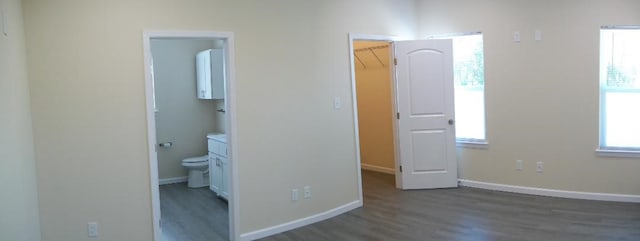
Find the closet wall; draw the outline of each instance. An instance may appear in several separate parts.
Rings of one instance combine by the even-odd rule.
[[[395,173],[394,151],[392,93],[392,84],[390,60],[390,43],[378,41],[354,41],[354,60],[356,80],[358,108],[358,116],[361,162],[362,169],[391,173]]]

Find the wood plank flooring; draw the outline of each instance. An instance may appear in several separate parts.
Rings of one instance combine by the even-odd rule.
[[[393,175],[363,171],[364,207],[324,221],[262,239],[262,241],[321,241],[377,240],[392,241],[427,240],[442,241],[448,240],[465,241],[524,240],[528,241],[567,240],[593,240],[604,241],[613,240],[640,241],[640,204],[567,199],[508,193],[471,188],[403,191],[395,189]],[[227,204],[216,196],[206,188],[190,189],[184,184],[162,185],[160,189],[163,226],[163,241],[201,241],[228,240],[228,219]]]
[[[176,183],[178,184],[160,185],[160,198],[162,221],[162,241],[202,241],[229,240],[228,223],[228,210],[227,203],[218,197],[206,187],[202,188],[188,188],[186,183]]]
[[[324,221],[262,239],[264,241],[367,240],[431,240],[440,241],[445,240],[468,241],[521,240],[543,241],[548,240],[623,240],[636,241],[640,240],[640,204],[579,200],[536,196],[493,191],[464,187],[452,189],[401,191],[394,188],[394,180],[392,175],[363,171],[364,207]]]

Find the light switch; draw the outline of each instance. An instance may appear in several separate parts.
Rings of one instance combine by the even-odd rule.
[[[341,109],[341,98],[339,97],[335,97],[334,100],[334,109],[338,110]]]
[[[88,233],[88,237],[97,237],[98,235],[98,226],[97,222],[89,222],[87,227]]]
[[[535,41],[541,41],[542,39],[542,32],[540,30],[536,30],[534,34]]]
[[[513,35],[513,41],[517,43],[520,43],[521,41],[521,35],[519,31],[515,31]]]

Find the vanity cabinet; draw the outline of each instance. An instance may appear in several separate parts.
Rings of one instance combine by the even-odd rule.
[[[208,135],[208,148],[209,152],[208,156],[209,162],[209,166],[210,190],[216,193],[216,195],[228,200],[229,181],[229,177],[228,158],[228,151],[226,139],[223,135]]]
[[[197,53],[196,58],[197,93],[197,97],[200,99],[224,99],[225,64],[224,61],[224,49],[209,49]]]

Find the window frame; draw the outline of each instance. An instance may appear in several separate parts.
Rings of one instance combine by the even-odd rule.
[[[459,147],[469,148],[476,149],[488,149],[488,134],[487,127],[486,96],[486,78],[482,86],[484,123],[483,130],[484,128],[484,139],[470,138],[460,138],[456,137],[456,146]],[[466,32],[450,33],[434,35],[430,35],[425,38],[428,39],[450,39],[452,40],[457,37],[469,36],[476,35],[480,35],[482,38],[482,51],[483,57],[482,61],[485,62],[485,58],[484,55],[485,51],[484,46],[484,34],[480,31],[474,31],[470,32]],[[486,77],[486,67],[483,67],[483,73]]]
[[[640,88],[635,89],[631,88],[612,87],[608,87],[604,84],[608,70],[604,70],[603,66],[607,64],[606,60],[603,59],[604,54],[602,30],[635,30],[640,31],[640,25],[608,25],[600,27],[599,36],[599,70],[598,84],[599,102],[599,122],[598,129],[599,127],[598,147],[596,151],[597,156],[610,157],[640,158],[640,146],[636,147],[627,147],[607,146],[605,145],[606,133],[606,118],[605,114],[606,106],[606,93],[634,93],[640,95]]]

